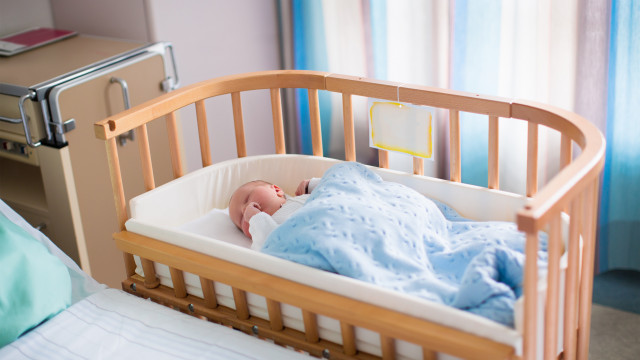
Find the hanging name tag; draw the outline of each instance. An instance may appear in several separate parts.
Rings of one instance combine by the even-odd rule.
[[[433,153],[433,117],[434,109],[429,107],[381,100],[369,100],[370,127],[370,146],[375,148],[404,153],[423,158],[432,159]]]

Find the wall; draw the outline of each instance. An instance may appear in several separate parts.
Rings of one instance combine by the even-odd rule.
[[[0,37],[32,27],[49,27],[53,26],[53,20],[49,0],[0,0]]]
[[[152,40],[170,40],[175,47],[180,79],[183,86],[199,81],[220,76],[260,70],[273,70],[279,68],[279,60],[276,1],[252,0],[231,1],[223,0],[177,1],[148,1],[148,18],[154,22],[149,25]],[[274,153],[274,148],[269,91],[246,93],[242,98],[248,154]],[[214,161],[232,158],[236,156],[232,118],[232,112],[230,96],[207,101],[207,112]],[[183,111],[183,129],[185,138],[196,140],[195,109],[190,108]],[[188,160],[191,168],[196,167],[199,160],[199,151],[197,142],[185,143],[186,152],[193,155]],[[185,4],[197,4],[197,6],[185,6]]]
[[[94,35],[135,40],[143,42],[150,41],[145,10],[145,2],[141,0],[111,0],[107,1],[89,0],[50,0],[55,27],[74,30],[80,33]]]

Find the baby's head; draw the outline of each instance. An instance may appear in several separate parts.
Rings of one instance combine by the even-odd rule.
[[[284,192],[276,185],[260,180],[256,180],[247,183],[239,187],[232,195],[229,204],[229,215],[234,224],[245,233],[246,236],[251,237],[249,230],[249,219],[259,212],[264,212],[272,216],[276,211],[282,207],[286,200]]]

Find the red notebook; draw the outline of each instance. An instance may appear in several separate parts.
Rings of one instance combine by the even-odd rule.
[[[76,35],[75,31],[47,28],[35,28],[12,34],[0,38],[0,56],[10,56],[25,51],[41,46]]]

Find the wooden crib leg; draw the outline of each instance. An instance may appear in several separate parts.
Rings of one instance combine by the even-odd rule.
[[[236,310],[237,317],[242,320],[248,319],[250,315],[247,301],[246,292],[242,290],[238,289],[234,287],[232,289]]]
[[[425,348],[422,349],[423,355],[423,360],[437,360],[437,353],[429,349]]]
[[[537,334],[537,299],[538,269],[537,264],[538,242],[538,235],[534,233],[526,233],[525,265],[524,308],[523,359],[536,359],[536,354],[537,348],[536,344]]]
[[[560,260],[562,249],[561,218],[561,214],[559,213],[552,219],[551,224],[548,248],[548,256],[547,295],[545,317],[545,327],[544,354],[545,358],[550,359],[555,358],[557,354],[558,322],[559,279],[559,272]]]
[[[396,356],[395,355],[395,340],[392,338],[384,335],[380,335],[382,354],[382,358],[385,360],[394,360]]]
[[[281,308],[281,304],[278,302],[271,299],[266,299],[267,303],[267,308],[269,316],[270,325],[272,330],[279,331],[284,328],[283,324]]]
[[[125,265],[125,269],[127,277],[132,277],[135,273],[136,266],[135,262],[134,257],[133,255],[129,253],[123,252],[124,261]]]
[[[586,189],[585,203],[583,207],[585,223],[582,265],[580,286],[579,309],[579,324],[577,358],[581,360],[588,359],[590,335],[591,313],[593,282],[595,247],[595,229],[597,220],[598,198],[599,181],[596,179],[591,188]]]
[[[311,343],[315,343],[319,341],[319,336],[317,322],[317,314],[313,313],[306,310],[302,310],[303,319],[305,332],[305,337],[307,341]]]
[[[202,277],[200,277],[200,281],[206,306],[209,308],[216,308],[218,305],[216,297],[214,285],[212,281]]]
[[[577,335],[577,319],[578,293],[578,286],[579,278],[578,269],[579,261],[579,231],[580,227],[579,216],[581,209],[581,200],[579,196],[571,202],[570,207],[569,241],[568,264],[566,276],[565,291],[564,338],[564,359],[573,360],[576,358]]]
[[[355,332],[353,326],[344,322],[340,322],[341,332],[343,344],[343,351],[345,355],[351,356],[356,354],[357,350],[355,340]]]
[[[141,261],[144,273],[144,284],[146,288],[155,288],[159,286],[159,281],[156,276],[154,264],[152,261],[142,258],[141,257]]]
[[[181,270],[171,267],[170,268],[170,275],[172,280],[175,296],[179,298],[183,298],[187,296],[186,286],[184,280],[183,272]]]

